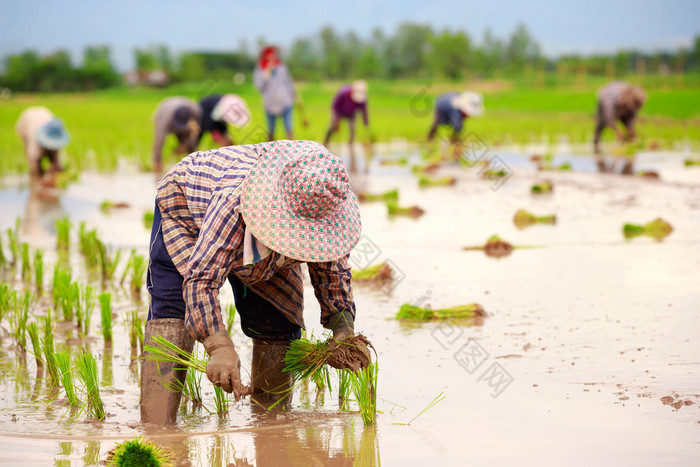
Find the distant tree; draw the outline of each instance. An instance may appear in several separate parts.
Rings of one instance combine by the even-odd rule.
[[[427,74],[428,66],[427,67],[428,56],[432,50],[431,40],[434,35],[430,26],[409,23],[405,23],[400,25],[394,37],[389,40],[387,46],[384,57],[387,64],[387,68],[388,76],[392,78],[401,77],[416,77]]]
[[[696,35],[694,39],[693,44],[692,54],[695,64],[696,69],[700,70],[700,35]]]
[[[136,68],[137,71],[142,72],[153,71],[159,69],[159,65],[158,60],[154,51],[150,49],[140,49],[136,48],[134,51]]]
[[[189,82],[196,82],[201,81],[205,78],[206,70],[204,64],[204,60],[199,54],[191,53],[185,53],[180,56],[180,66],[177,78],[182,81]]]
[[[331,25],[322,28],[319,34],[322,64],[327,78],[336,79],[341,78],[344,70],[342,62],[344,51],[344,46],[340,38],[335,32]]]
[[[469,37],[462,31],[453,33],[446,29],[441,33],[433,37],[431,41],[432,49],[432,70],[439,76],[448,78],[454,80],[464,77],[468,70],[471,60],[471,43]]]
[[[318,78],[322,67],[321,60],[313,40],[307,37],[303,37],[295,40],[292,45],[287,54],[287,64],[294,78],[310,80]]]
[[[82,67],[80,73],[84,89],[107,88],[120,82],[120,75],[116,70],[111,61],[111,50],[109,46],[100,46],[96,47],[87,47],[84,51]]]
[[[509,40],[507,47],[507,57],[513,70],[521,71],[526,63],[535,64],[541,56],[540,47],[525,25],[521,23],[516,28]]]

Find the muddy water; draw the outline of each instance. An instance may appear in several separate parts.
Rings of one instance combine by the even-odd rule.
[[[383,204],[362,204],[364,238],[352,261],[361,266],[371,260],[389,260],[399,271],[394,289],[355,288],[358,315],[356,327],[374,342],[380,361],[379,412],[375,428],[364,428],[355,413],[340,413],[333,395],[317,396],[313,388],[297,390],[291,410],[266,414],[246,400],[231,404],[229,414],[221,417],[184,406],[177,428],[162,431],[140,425],[138,406],[138,367],[133,361],[122,316],[131,309],[146,309],[118,287],[114,346],[104,347],[97,324],[85,345],[97,356],[107,420],[91,423],[85,414],[70,414],[38,375],[32,357],[18,354],[4,320],[0,337],[0,465],[91,465],[99,462],[116,443],[140,433],[175,452],[182,465],[443,465],[487,464],[565,465],[694,465],[700,457],[700,266],[700,169],[683,169],[681,155],[652,153],[639,156],[638,168],[657,170],[661,180],[595,174],[590,159],[561,156],[554,163],[572,161],[576,172],[537,172],[524,156],[506,153],[501,159],[515,173],[503,183],[479,179],[478,168],[445,167],[441,173],[458,177],[456,186],[421,189],[405,167],[372,165],[369,176],[355,178],[356,188],[376,192],[399,187],[401,205],[420,205],[427,213],[420,219],[388,219]],[[10,182],[0,191],[1,229],[9,228],[16,216],[22,216],[22,240],[47,251],[47,263],[54,261],[54,218],[69,215],[74,225],[84,219],[108,244],[145,253],[148,234],[140,219],[152,206],[154,183],[152,176],[125,172],[112,176],[86,174],[54,201],[43,200],[21,183]],[[390,319],[403,302],[442,307],[478,301],[489,313],[482,327],[465,327],[454,323],[407,325]],[[660,215],[674,226],[674,232],[661,243],[646,237],[625,240],[620,230],[624,222],[647,223]],[[525,248],[499,260],[461,248],[481,244],[492,234]],[[557,226],[539,225],[519,231],[511,219],[520,207],[539,215],[557,213]],[[318,336],[321,332],[318,307],[307,283],[306,323]],[[531,183],[546,178],[555,183],[553,195],[530,196]],[[77,348],[66,343],[76,332],[65,324],[57,329],[57,347]],[[244,362],[250,362],[251,345],[239,330],[234,337]],[[105,214],[97,208],[102,200],[128,202],[131,207]],[[406,425],[441,392],[446,399]],[[82,259],[74,252],[72,259],[76,271],[82,271]],[[226,285],[221,300],[232,303],[231,291]],[[204,383],[205,400],[212,401],[211,387]]]

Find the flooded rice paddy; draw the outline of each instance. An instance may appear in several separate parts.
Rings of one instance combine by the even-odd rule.
[[[700,168],[685,168],[680,154],[648,153],[637,156],[637,170],[656,170],[659,180],[597,173],[592,158],[559,156],[553,164],[570,161],[575,170],[539,172],[525,155],[502,154],[499,161],[513,174],[504,179],[481,179],[478,167],[444,166],[434,175],[456,176],[455,185],[421,189],[408,167],[373,163],[368,174],[353,179],[355,190],[376,193],[398,188],[400,205],[417,205],[426,211],[421,218],[389,218],[383,203],[362,204],[363,236],[351,260],[357,268],[387,260],[396,271],[392,287],[355,286],[356,328],[372,340],[379,356],[378,413],[375,426],[365,427],[356,412],[340,412],[334,393],[317,393],[313,384],[296,390],[289,410],[265,412],[247,399],[230,403],[228,414],[220,416],[183,402],[177,426],[168,429],[142,426],[139,416],[139,366],[129,343],[125,315],[135,309],[145,318],[148,300],[144,288],[140,303],[119,282],[122,264],[110,289],[114,297],[114,343],[105,346],[99,331],[99,310],[88,338],[82,338],[72,324],[58,322],[54,339],[58,350],[86,348],[97,357],[99,377],[107,417],[102,422],[68,409],[61,393],[50,387],[31,355],[18,351],[6,320],[0,323],[0,465],[98,465],[116,443],[140,434],[175,453],[179,465],[409,465],[695,465],[700,457],[700,206]],[[107,244],[123,250],[122,263],[132,248],[146,256],[149,232],[143,224],[144,213],[152,210],[155,191],[154,175],[121,170],[113,175],[87,173],[54,198],[32,189],[23,181],[7,180],[0,192],[0,227],[4,233],[19,216],[21,240],[45,252],[47,285],[56,257],[55,220],[68,215],[73,226],[70,261],[76,277],[90,281],[76,246],[77,226],[83,220]],[[454,322],[409,324],[391,319],[403,303],[441,308],[473,302],[482,304],[487,313],[482,326],[464,326]],[[662,216],[675,230],[661,242],[648,237],[624,239],[621,226],[628,222],[642,224]],[[463,247],[482,244],[494,233],[514,245],[525,246],[498,260]],[[518,229],[511,219],[519,208],[539,215],[556,214],[558,223]],[[309,332],[321,335],[320,312],[307,279],[305,318]],[[237,329],[233,339],[242,357],[244,383],[248,378],[253,344]],[[555,190],[549,195],[530,195],[531,184],[551,179]],[[126,208],[103,212],[99,206],[105,200],[128,203]],[[31,312],[41,316],[50,304],[48,285],[41,302]],[[205,403],[211,408],[214,391],[203,381]],[[234,303],[228,284],[221,294],[223,304]],[[422,410],[441,393],[446,398],[422,414]]]

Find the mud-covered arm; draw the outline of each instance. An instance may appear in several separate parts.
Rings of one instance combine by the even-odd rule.
[[[234,210],[238,203],[229,196],[221,195],[214,195],[206,212],[194,249],[187,266],[183,284],[183,295],[186,305],[185,324],[192,336],[201,341],[217,331],[225,330],[225,325],[222,320],[218,294],[230,271],[235,247],[240,244],[243,234],[243,224],[238,221],[239,214]]]
[[[311,262],[307,263],[311,281],[317,299],[321,308],[321,324],[328,329],[332,329],[336,325],[348,324],[352,327],[354,323],[355,309],[351,285],[351,269],[348,263],[348,255],[337,260],[328,262]]]

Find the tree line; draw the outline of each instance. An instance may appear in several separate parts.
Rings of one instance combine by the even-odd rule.
[[[612,54],[582,55],[571,54],[553,58],[544,57],[539,43],[524,24],[518,25],[508,37],[499,38],[488,29],[478,42],[465,30],[437,29],[425,24],[403,23],[391,35],[377,27],[368,37],[362,38],[352,31],[341,34],[328,25],[315,34],[298,38],[280,50],[295,79],[310,80],[368,78],[398,79],[429,78],[452,80],[517,76],[534,70],[563,73],[585,73],[595,75],[622,76],[631,73],[683,73],[700,70],[700,35],[696,36],[691,47],[672,51],[648,53],[632,50],[623,50]],[[33,92],[70,91],[101,89],[123,84],[122,76],[113,65],[109,46],[86,47],[80,65],[74,67],[69,53],[63,49],[41,57],[33,50],[4,58],[4,71],[0,78],[0,85],[16,91]],[[196,82],[206,79],[230,78],[237,73],[251,73],[257,58],[244,41],[236,50],[229,53],[209,52],[185,52],[175,55],[165,45],[134,50],[134,69],[140,73],[158,70],[166,73],[170,82]],[[263,38],[257,40],[258,49],[266,44]]]

